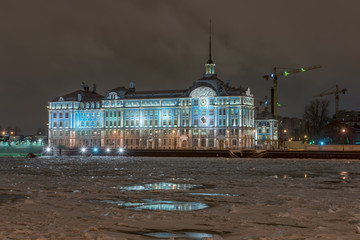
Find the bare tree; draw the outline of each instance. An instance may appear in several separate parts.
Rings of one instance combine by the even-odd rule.
[[[329,105],[329,101],[327,100],[323,100],[315,99],[317,100],[312,100],[309,105],[306,106],[304,112],[303,116],[305,124],[306,131],[308,132],[309,138],[310,139],[318,141],[321,135],[321,133],[323,129],[326,125],[329,119],[329,111],[328,109]]]

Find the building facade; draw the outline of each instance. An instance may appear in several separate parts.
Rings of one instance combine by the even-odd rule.
[[[266,150],[277,149],[279,145],[278,132],[278,120],[274,117],[275,116],[266,110],[257,115],[255,121],[255,139],[256,143],[255,143],[258,149],[264,149]]]
[[[132,82],[129,88],[121,87],[108,90],[105,96],[98,94],[95,87],[90,91],[88,85],[82,84],[81,89],[66,95],[55,98],[48,104],[49,118],[49,146],[56,148],[62,147],[73,148],[120,148],[143,149],[229,149],[238,150],[255,148],[254,99],[249,89],[231,87],[229,83],[218,79],[215,70],[215,65],[209,55],[209,60],[205,65],[205,73],[202,78],[194,81],[192,86],[184,90],[154,91],[136,91],[135,86]]]

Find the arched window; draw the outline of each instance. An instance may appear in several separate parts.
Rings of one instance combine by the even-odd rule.
[[[237,145],[237,143],[236,139],[233,139],[232,141],[232,145],[235,146]]]

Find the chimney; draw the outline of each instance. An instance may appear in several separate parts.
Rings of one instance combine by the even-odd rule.
[[[134,82],[130,82],[130,85],[129,92],[135,92],[135,83]]]
[[[85,91],[85,85],[83,81],[81,84],[81,91]]]
[[[93,84],[93,93],[97,92],[96,91],[96,84]]]

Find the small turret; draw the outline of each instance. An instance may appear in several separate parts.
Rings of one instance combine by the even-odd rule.
[[[134,82],[130,82],[129,92],[135,92],[135,83]]]

